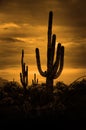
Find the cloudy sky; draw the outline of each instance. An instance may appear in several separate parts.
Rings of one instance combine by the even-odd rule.
[[[57,35],[56,43],[61,42],[63,46],[64,44],[65,50],[65,59],[64,70],[68,70],[67,69],[71,71],[73,69],[84,69],[84,71],[79,73],[85,73],[86,71],[86,0],[42,0],[0,0],[0,76],[10,77],[10,73],[12,75],[17,68],[18,74],[20,70],[20,66],[21,50],[24,49],[25,51],[25,61],[26,63],[29,67],[29,71],[30,73],[34,71],[34,67],[36,69],[35,49],[37,46],[40,50],[40,51],[42,66],[45,68],[47,58],[46,60],[47,35],[47,31],[48,19],[49,11],[53,10],[53,33]]]

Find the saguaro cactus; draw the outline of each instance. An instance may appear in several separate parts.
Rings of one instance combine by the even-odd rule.
[[[38,78],[36,78],[36,73],[34,73],[34,79],[32,79],[32,83],[33,85],[37,85],[38,83]]]
[[[24,50],[22,50],[21,63],[22,72],[20,74],[20,80],[24,89],[25,93],[26,92],[26,88],[28,84],[28,66],[25,65],[24,60]]]
[[[61,46],[61,43],[58,43],[56,54],[56,61],[54,58],[55,48],[56,40],[56,36],[54,33],[52,36],[52,25],[53,13],[51,10],[49,13],[48,29],[48,37],[47,52],[47,70],[44,72],[42,71],[41,66],[40,57],[39,50],[40,49],[36,48],[36,56],[37,66],[40,74],[44,77],[46,77],[46,83],[47,89],[48,87],[51,91],[53,88],[53,79],[55,79],[59,77],[62,71],[64,63],[64,46]]]

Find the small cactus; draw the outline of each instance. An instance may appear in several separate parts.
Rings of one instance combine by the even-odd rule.
[[[56,36],[54,33],[52,36],[52,23],[53,13],[51,10],[49,13],[48,29],[48,37],[47,52],[47,70],[44,72],[42,71],[41,66],[40,57],[39,50],[40,49],[36,48],[36,56],[37,66],[40,74],[44,77],[46,77],[46,86],[51,92],[53,89],[53,79],[55,79],[59,77],[63,69],[64,61],[64,46],[61,46],[61,43],[58,43],[56,54],[56,60],[54,60],[55,47],[56,41]]]
[[[37,85],[38,83],[38,77],[36,80],[36,73],[34,73],[34,79],[32,79],[32,85]]]
[[[25,65],[24,60],[24,50],[22,50],[21,63],[22,72],[20,74],[20,80],[24,89],[25,93],[26,92],[26,88],[28,85],[28,66]]]

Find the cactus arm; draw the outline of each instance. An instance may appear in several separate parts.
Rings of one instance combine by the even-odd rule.
[[[52,67],[53,65],[54,59],[55,47],[56,39],[56,35],[54,34],[52,38]]]
[[[63,69],[64,61],[64,47],[62,45],[61,49],[61,53],[60,60],[59,67],[56,73],[53,78],[55,79],[59,77]]]
[[[34,80],[36,83],[36,74],[34,74]]]
[[[61,44],[59,43],[57,47],[56,58],[56,60],[54,64],[53,65],[52,76],[52,78],[54,74],[55,75],[58,69],[60,61],[61,49]]]
[[[37,47],[36,49],[36,55],[37,67],[39,71],[40,74],[44,77],[46,77],[46,72],[43,72],[41,68],[40,57],[39,53],[39,49]]]
[[[37,79],[37,85],[38,83],[38,77]]]
[[[28,84],[28,66],[26,66],[26,87]]]

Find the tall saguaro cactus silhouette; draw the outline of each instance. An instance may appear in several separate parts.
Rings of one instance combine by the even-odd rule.
[[[20,80],[24,89],[25,93],[26,92],[26,88],[28,84],[28,66],[25,65],[24,60],[24,50],[22,50],[21,63],[22,72],[20,74]]]
[[[40,74],[44,77],[46,77],[46,87],[52,91],[53,89],[53,79],[55,79],[59,77],[63,69],[64,61],[64,46],[61,46],[61,43],[58,43],[57,49],[56,52],[56,60],[54,60],[55,47],[56,41],[56,36],[54,33],[52,36],[52,25],[53,13],[51,10],[49,13],[48,29],[48,37],[47,52],[47,70],[44,72],[42,71],[41,66],[40,57],[39,50],[40,49],[36,48],[36,56],[37,66]]]

